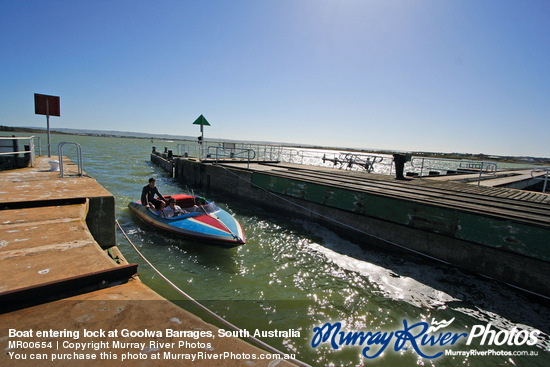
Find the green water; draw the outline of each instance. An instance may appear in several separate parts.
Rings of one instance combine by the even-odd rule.
[[[300,338],[262,338],[268,343],[312,365],[359,366],[408,366],[423,365],[446,366],[550,366],[550,308],[546,302],[485,278],[410,254],[400,254],[382,251],[346,241],[327,229],[307,221],[294,219],[208,192],[193,191],[216,201],[218,205],[234,215],[242,223],[247,239],[246,245],[228,249],[164,235],[140,223],[127,209],[128,201],[139,200],[141,189],[150,177],[157,177],[157,186],[163,194],[181,193],[193,189],[181,185],[149,161],[151,146],[176,150],[178,142],[151,141],[146,139],[107,138],[80,136],[52,135],[52,145],[56,153],[59,141],[77,141],[83,148],[84,171],[95,179],[116,197],[116,217],[133,242],[152,263],[183,290],[232,323],[249,330],[300,330]],[[390,344],[381,356],[371,360],[361,356],[364,346],[344,346],[335,350],[326,342],[314,349],[311,345],[314,327],[341,321],[346,331],[391,331],[403,329],[403,319],[410,323],[453,320],[451,330],[458,333],[471,331],[473,326],[491,323],[495,330],[511,330],[515,327],[529,331],[540,330],[537,346],[486,346],[476,341],[471,345],[465,345],[465,339],[451,347],[427,348],[422,350],[434,354],[445,349],[514,352],[521,351],[536,352],[539,356],[444,356],[434,359],[422,359],[411,347],[394,352],[394,343]],[[139,263],[140,278],[158,293],[209,321],[214,321],[199,312],[148,267],[119,233],[117,237],[118,246],[129,261]],[[65,154],[75,161],[74,147],[66,146]],[[42,139],[42,153],[47,152],[45,135]]]

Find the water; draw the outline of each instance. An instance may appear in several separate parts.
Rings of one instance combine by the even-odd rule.
[[[232,323],[249,330],[299,329],[301,338],[262,338],[268,343],[312,365],[357,366],[412,366],[419,365],[452,366],[550,366],[550,308],[547,303],[506,286],[470,273],[466,274],[453,267],[408,254],[386,252],[348,242],[325,228],[307,221],[290,218],[211,193],[194,192],[215,200],[219,206],[233,214],[242,223],[247,239],[247,245],[228,249],[161,234],[142,224],[130,214],[127,205],[129,201],[137,200],[149,177],[157,177],[157,186],[164,195],[190,191],[149,162],[149,157],[152,145],[176,150],[177,141],[170,143],[137,139],[52,135],[52,144],[55,152],[60,141],[75,141],[83,146],[84,172],[93,177],[116,197],[116,217],[133,242],[152,263],[183,290]],[[437,321],[454,319],[452,327],[455,332],[469,332],[473,326],[491,324],[497,330],[527,329],[541,331],[537,346],[486,346],[476,342],[468,346],[463,342],[453,346],[452,350],[469,350],[511,352],[523,351],[538,352],[538,356],[444,356],[434,359],[423,359],[411,348],[394,351],[392,343],[379,358],[368,360],[361,356],[363,347],[349,346],[335,350],[325,343],[313,350],[311,346],[313,327],[341,320],[346,331],[391,331],[403,329],[403,320],[413,323],[424,321],[430,322],[434,317]],[[163,296],[213,323],[162,280],[141,260],[119,232],[117,237],[118,245],[128,261],[138,263],[141,280]],[[75,161],[74,149],[66,145],[65,154]],[[440,348],[428,351],[438,352],[446,348]],[[46,138],[41,134],[43,147]]]

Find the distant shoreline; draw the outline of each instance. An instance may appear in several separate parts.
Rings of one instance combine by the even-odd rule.
[[[514,156],[502,156],[479,154],[456,153],[430,152],[412,151],[406,153],[414,156],[451,159],[462,159],[482,161],[493,161],[511,163],[541,165],[550,165],[550,158],[546,157]],[[79,130],[75,129],[57,129],[51,130],[51,134],[62,135],[109,137],[139,139],[170,140],[195,140],[195,137],[187,136],[177,136],[126,132],[112,131]],[[274,142],[253,141],[237,141],[243,143],[249,143],[253,144],[257,143],[269,145],[280,145],[291,148],[316,149],[360,152],[368,154],[380,154],[391,155],[397,153],[404,153],[403,151],[391,150],[376,150],[356,148],[330,147],[311,145]],[[46,133],[46,129],[36,128],[0,126],[0,132],[9,132]],[[224,139],[209,139],[209,141],[216,142],[232,142],[236,140]]]

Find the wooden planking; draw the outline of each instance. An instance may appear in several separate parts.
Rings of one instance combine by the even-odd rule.
[[[337,170],[329,168],[287,164],[276,164],[272,165],[254,165],[249,168],[253,171],[258,171],[291,179],[316,183],[394,197],[406,200],[410,200],[464,210],[513,219],[522,222],[526,221],[543,226],[550,226],[550,205],[544,204],[550,201],[550,195],[510,189],[480,187],[452,182],[437,182],[420,179],[413,179],[405,181],[395,180],[392,176]]]
[[[550,215],[546,215],[542,212],[534,212],[531,208],[524,210],[520,207],[500,207],[487,203],[471,200],[456,200],[456,198],[450,195],[440,194],[431,195],[425,192],[417,192],[410,190],[405,186],[398,190],[394,188],[370,187],[363,185],[349,182],[344,185],[340,184],[335,184],[333,180],[322,177],[313,177],[300,174],[293,174],[277,172],[276,176],[302,181],[315,183],[328,186],[334,186],[344,188],[397,198],[404,200],[411,201],[445,207],[473,211],[478,213],[510,218],[519,221],[528,221],[535,224],[550,226]]]
[[[300,176],[325,182],[332,181],[336,184],[347,185],[358,185],[362,188],[369,190],[384,190],[380,192],[390,193],[393,189],[399,197],[403,193],[411,194],[411,197],[440,199],[462,201],[475,204],[486,205],[519,211],[525,211],[533,214],[550,215],[550,206],[542,206],[533,199],[548,199],[550,195],[511,189],[493,189],[481,188],[473,191],[469,185],[451,183],[442,185],[438,183],[434,185],[431,181],[420,180],[400,181],[392,179],[387,180],[387,176],[368,174],[350,176],[342,172],[336,172],[328,177],[325,171],[321,174],[312,169],[303,169],[292,167],[287,171],[278,169],[272,172],[286,174],[293,170]],[[498,196],[503,199],[496,201],[493,196]],[[522,200],[507,200],[511,197]]]

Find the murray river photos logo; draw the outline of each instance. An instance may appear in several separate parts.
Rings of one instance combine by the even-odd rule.
[[[514,328],[510,330],[498,330],[493,328],[491,323],[484,325],[474,325],[469,332],[454,332],[442,330],[453,324],[454,318],[450,320],[437,321],[432,318],[431,325],[425,321],[412,324],[403,318],[403,329],[391,331],[348,331],[342,330],[342,322],[327,323],[313,328],[313,334],[311,345],[314,349],[326,342],[335,350],[349,346],[361,347],[363,357],[370,359],[378,357],[391,346],[397,352],[412,347],[417,354],[424,358],[431,359],[437,358],[443,355],[446,349],[450,349],[455,344],[464,342],[468,345],[475,341],[480,345],[495,346],[507,345],[511,346],[534,345],[538,342],[539,331],[518,330]]]

